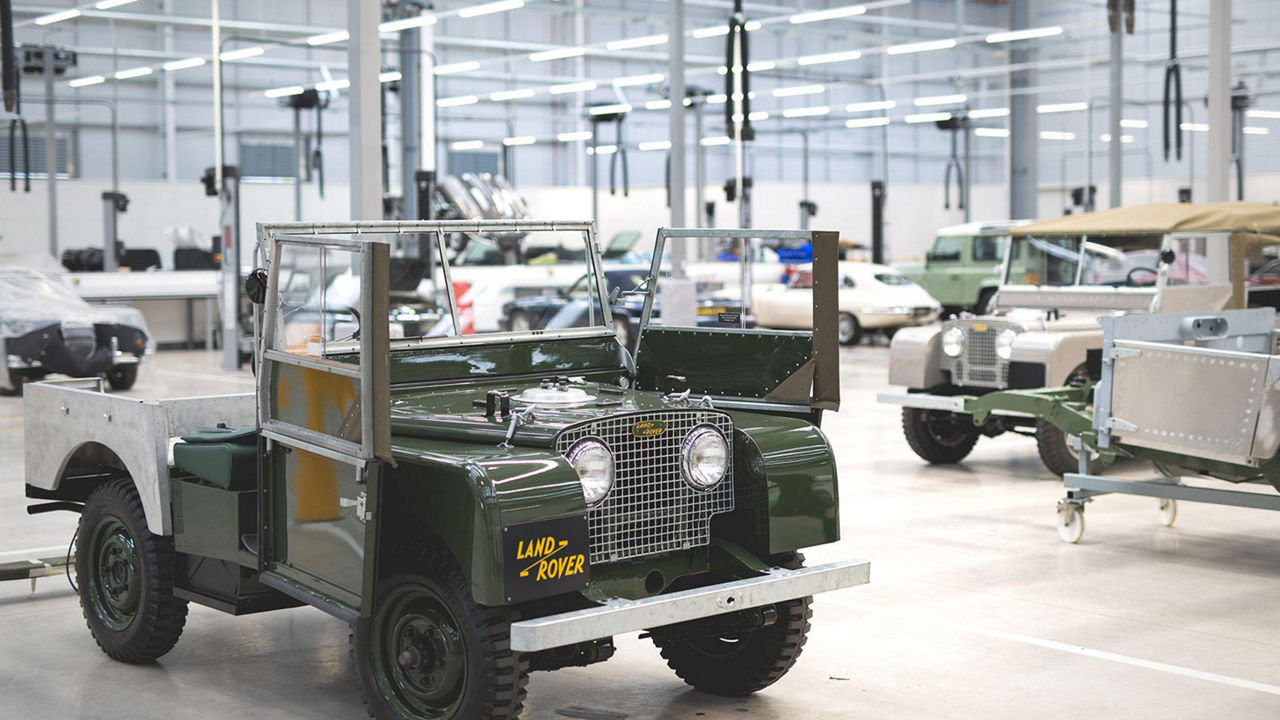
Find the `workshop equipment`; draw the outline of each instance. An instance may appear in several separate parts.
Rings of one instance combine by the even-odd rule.
[[[1183,143],[1182,116],[1183,101],[1181,68],[1177,54],[1177,0],[1170,0],[1170,56],[1166,65],[1163,101],[1163,150],[1165,162],[1169,160],[1171,145],[1171,136],[1176,150],[1176,159],[1181,162]]]

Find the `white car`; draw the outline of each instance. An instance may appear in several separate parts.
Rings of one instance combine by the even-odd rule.
[[[890,337],[899,328],[926,324],[938,318],[942,307],[928,292],[896,270],[883,265],[860,262],[840,262],[839,267],[839,342],[846,345],[858,344],[868,331],[878,331]],[[812,325],[812,275],[810,267],[805,266],[794,273],[785,285],[757,286],[752,293],[752,310],[758,326],[787,329],[809,329]]]

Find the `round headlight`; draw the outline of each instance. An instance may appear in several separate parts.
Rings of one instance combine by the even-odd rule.
[[[964,345],[964,331],[958,327],[951,327],[942,334],[942,352],[949,357],[958,357],[962,353]]]
[[[995,345],[995,350],[998,357],[1003,360],[1010,360],[1012,353],[1012,347],[1018,333],[1013,329],[1004,329],[997,335]]]
[[[608,493],[613,485],[615,473],[613,456],[604,444],[595,439],[586,439],[579,442],[571,448],[567,456],[568,461],[578,475],[586,503],[591,506],[601,501]]]
[[[710,489],[723,479],[727,471],[729,459],[728,443],[722,434],[716,429],[708,425],[700,425],[689,432],[683,442],[681,464],[683,478],[692,486],[699,489]]]

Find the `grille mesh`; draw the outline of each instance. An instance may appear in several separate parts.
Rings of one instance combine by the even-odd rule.
[[[1000,332],[1007,328],[1019,330],[1018,326],[1010,322],[994,321],[985,318],[977,320],[963,320],[950,322],[944,325],[944,332],[951,327],[960,327],[965,333],[964,353],[958,358],[943,358],[943,368],[951,371],[953,384],[960,386],[972,386],[1002,388],[1008,387],[1009,363],[997,357],[995,346],[996,339]],[[986,331],[978,331],[973,327],[975,323],[986,326]]]
[[[566,454],[575,443],[589,436],[599,439],[608,446],[615,458],[615,484],[608,496],[588,512],[591,563],[606,563],[710,544],[710,517],[734,510],[732,451],[732,422],[726,414],[708,410],[681,410],[621,414],[569,427],[558,436],[556,446],[558,453]],[[718,428],[730,443],[729,464],[725,479],[709,491],[696,490],[685,482],[680,471],[681,446],[689,431],[702,423]],[[634,424],[647,420],[660,420],[666,423],[666,432],[655,438],[638,438],[633,432]]]

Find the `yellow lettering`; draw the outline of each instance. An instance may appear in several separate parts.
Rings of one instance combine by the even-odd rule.
[[[575,566],[574,573],[579,574],[583,572],[583,567],[585,559],[585,555],[580,554],[575,557]]]
[[[546,561],[539,561],[537,568],[537,572],[535,577],[535,581],[541,581],[546,579]]]

